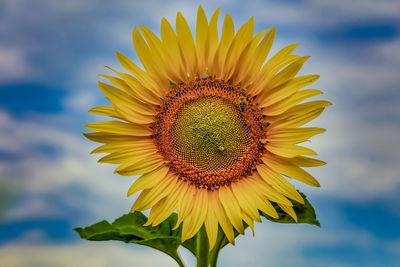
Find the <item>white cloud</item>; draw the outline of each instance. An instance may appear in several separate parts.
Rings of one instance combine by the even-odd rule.
[[[167,255],[149,248],[139,248],[137,245],[123,246],[114,243],[86,242],[85,243],[61,245],[38,245],[34,246],[21,244],[11,244],[1,247],[0,252],[1,266],[10,267],[21,267],[25,266],[40,267],[46,266],[59,267],[68,267],[72,266],[81,267],[87,267],[116,266],[120,267],[129,266],[147,267],[152,266],[176,266],[175,261]]]
[[[15,80],[31,72],[30,66],[28,64],[25,57],[24,51],[18,48],[14,47],[10,47],[0,46],[0,82],[6,82],[11,80]]]

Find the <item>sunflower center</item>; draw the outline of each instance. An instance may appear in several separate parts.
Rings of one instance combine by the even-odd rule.
[[[197,78],[174,87],[168,95],[163,99],[163,103],[157,113],[153,127],[154,134],[153,138],[160,152],[168,163],[170,170],[176,173],[182,180],[190,182],[199,188],[205,188],[209,190],[215,190],[221,186],[229,184],[242,177],[251,174],[260,159],[264,149],[260,140],[265,137],[264,123],[260,110],[243,88],[239,86],[234,86],[228,82],[209,77],[207,78]]]
[[[243,116],[237,108],[229,102],[220,98],[214,97],[206,97],[201,99],[195,100],[185,103],[177,113],[177,117],[171,131],[172,139],[172,147],[176,154],[198,168],[205,171],[219,171],[234,166],[241,156],[243,156],[245,149],[251,142],[250,131],[245,122]]]

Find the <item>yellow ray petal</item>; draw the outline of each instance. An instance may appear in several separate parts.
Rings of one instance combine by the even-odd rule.
[[[268,119],[271,123],[270,130],[275,130],[287,128],[294,128],[299,127],[314,119],[320,115],[323,111],[325,107],[332,104],[328,101],[312,101],[306,103],[297,105],[289,110],[283,114],[273,117],[269,117]]]
[[[273,170],[279,173],[289,177],[295,179],[312,186],[319,187],[320,185],[316,179],[308,173],[296,165],[292,164],[289,160],[286,160],[282,158],[278,158],[277,156],[273,156],[265,152],[261,160],[265,163],[264,164],[268,166]]]
[[[242,25],[242,26],[238,31],[233,39],[231,44],[227,52],[225,62],[222,69],[222,78],[226,79],[230,79],[235,69],[235,65],[241,54],[244,48],[249,44],[253,37],[254,31],[254,17],[251,17],[249,21]]]
[[[249,89],[249,93],[256,95],[260,93],[266,86],[277,72],[282,68],[287,65],[295,61],[301,57],[294,55],[290,55],[299,44],[292,44],[285,47],[278,52],[273,56],[266,62],[258,73]]]
[[[186,240],[190,238],[197,233],[203,224],[207,213],[208,205],[207,190],[203,189],[198,189],[194,196],[193,203],[194,201],[192,210],[183,221],[182,234],[182,241]]]
[[[129,161],[133,161],[135,162],[140,161],[146,158],[150,158],[157,153],[157,148],[154,146],[152,146],[145,150],[141,148],[132,149],[128,151],[122,150],[112,153],[99,159],[98,162],[103,163],[111,163],[115,164],[118,163],[122,163],[129,160]]]
[[[164,17],[161,22],[161,33],[162,41],[164,49],[164,52],[167,57],[167,62],[170,62],[173,67],[176,71],[177,75],[180,79],[180,81],[184,81],[186,78],[187,71],[185,71],[181,57],[181,54],[179,46],[178,39],[172,27],[168,21]]]
[[[152,188],[162,181],[166,176],[169,170],[169,167],[162,165],[162,166],[155,170],[144,175],[143,175],[134,182],[129,189],[127,193],[128,197],[141,190]]]
[[[147,151],[151,149],[155,146],[151,139],[147,141],[149,142],[144,142],[140,141],[133,143],[123,143],[125,142],[119,143],[111,143],[100,146],[92,151],[91,154],[98,153],[112,153],[120,151],[134,151],[139,149],[146,150],[148,150]]]
[[[225,211],[220,201],[218,192],[216,191],[214,192],[208,192],[209,196],[210,203],[209,204],[209,208],[212,208],[219,223],[229,242],[234,245],[235,243],[235,239],[233,230],[232,225],[229,220]]]
[[[152,225],[153,227],[158,225],[164,221],[166,219],[174,212],[176,205],[178,198],[177,200],[177,195],[180,190],[181,184],[182,186],[182,181],[178,181],[176,185],[175,190],[173,190],[171,194],[168,195],[155,204],[152,208],[150,212],[148,220],[144,226]]]
[[[116,52],[116,54],[117,58],[122,66],[136,77],[140,82],[141,83],[153,93],[157,95],[158,97],[162,97],[163,93],[155,84],[153,80],[150,78],[148,73],[143,70],[134,63],[128,58],[122,54],[118,52]],[[126,79],[125,78],[120,76],[122,78],[126,81]],[[135,27],[136,31],[138,30]],[[137,40],[136,38],[135,41]]]
[[[210,20],[209,27],[209,57],[206,63],[206,68],[211,68],[211,65],[217,48],[219,43],[218,34],[218,18],[220,10],[220,8],[217,8]]]
[[[294,158],[292,158],[291,161],[294,164],[300,167],[313,167],[322,166],[326,164],[326,162],[322,161],[317,159],[300,156]]]
[[[262,112],[264,115],[271,116],[275,116],[280,114],[284,112],[306,99],[314,96],[322,94],[322,91],[314,89],[306,89],[299,91],[284,99],[264,108],[263,108]]]
[[[200,5],[198,9],[197,17],[196,30],[196,48],[199,67],[199,70],[204,70],[206,67],[206,63],[208,59],[209,53],[209,29],[206,15],[201,5]]]
[[[269,29],[266,29],[256,35],[241,52],[239,57],[235,63],[234,72],[232,78],[233,84],[241,83],[242,87],[247,87],[249,78],[251,76],[254,74],[251,69],[254,64],[254,54],[257,46],[261,39]]]
[[[83,133],[84,136],[90,140],[101,143],[114,143],[118,144],[121,142],[131,142],[133,143],[145,141],[151,138],[147,136],[137,136],[125,135],[109,133],[99,132],[93,132],[91,133]]]
[[[282,130],[274,130],[268,131],[268,133],[267,140],[268,140],[272,143],[298,143],[303,142],[315,135],[320,134],[326,131],[326,130],[322,128],[312,127],[308,127],[306,128],[293,128],[289,129],[289,128]]]
[[[146,159],[138,162],[133,165],[134,166],[129,166],[123,169],[117,171],[117,169],[115,172],[121,175],[125,176],[129,176],[145,174],[152,171],[156,169],[164,164],[164,160],[160,157],[155,157],[151,159]]]
[[[122,119],[121,115],[116,112],[113,106],[99,106],[93,108],[88,111],[90,113],[98,115],[105,116],[113,117],[118,119]]]
[[[226,14],[223,25],[222,31],[221,40],[217,49],[215,53],[215,55],[212,66],[210,66],[211,68],[211,72],[215,74],[218,78],[220,78],[222,73],[223,67],[228,49],[231,44],[233,39],[235,35],[234,24],[232,19],[230,15]]]
[[[300,203],[304,204],[304,200],[292,184],[290,183],[283,177],[278,173],[274,171],[264,164],[260,164],[257,166],[257,170],[260,176],[263,180],[269,184],[279,192],[288,197],[299,202]]]
[[[259,102],[261,108],[271,105],[293,94],[304,87],[309,85],[316,81],[319,77],[319,75],[304,75],[306,76],[301,76],[294,78],[289,81],[263,93],[263,95],[260,95]]]
[[[266,196],[269,200],[277,203],[281,203],[292,207],[292,203],[283,195],[276,190],[262,179],[258,172],[254,172],[252,176],[247,178],[249,178],[249,182],[253,183],[255,187],[259,188],[261,193]]]
[[[171,81],[177,84],[184,79],[180,70],[180,66],[175,64],[169,51],[161,40],[149,29],[143,25],[141,25],[140,28],[148,44],[150,49],[154,51],[153,60],[159,61],[160,67],[166,75],[166,79]]]
[[[272,153],[282,157],[291,158],[302,155],[309,155],[313,156],[318,154],[313,150],[305,147],[287,143],[276,143],[270,142],[265,145],[266,149]]]
[[[254,228],[254,222],[250,217],[250,216],[246,214],[246,213],[242,211],[241,216],[247,225],[251,228],[253,236],[255,235]]]
[[[297,216],[295,212],[291,206],[283,205],[285,204],[278,203],[279,207],[294,219],[297,224],[298,221]]]
[[[258,207],[257,208],[270,216],[274,218],[278,218],[279,216],[278,214],[272,205],[269,201],[259,189],[254,183],[252,183],[247,179],[243,179],[243,181],[246,185],[247,186],[247,190],[245,191],[249,192],[249,197],[251,198],[251,202]]]
[[[151,90],[158,95],[165,95],[168,91],[169,88],[168,83],[168,75],[166,74],[166,70],[161,63],[160,58],[158,58],[156,54],[154,56],[154,50],[151,50],[137,28],[135,27],[132,34],[134,46],[137,54],[147,72],[141,72],[135,75],[137,77]]]
[[[263,39],[258,45],[254,53],[254,64],[252,68],[251,72],[255,73],[260,70],[261,67],[265,61],[269,53],[273,43],[275,37],[276,29],[277,28],[273,27],[268,32]],[[251,79],[253,78],[252,76]]]
[[[234,194],[237,199],[240,206],[242,210],[246,213],[254,220],[261,222],[261,219],[258,211],[256,206],[252,203],[251,202],[247,196],[247,192],[244,191],[242,187],[243,183],[240,179],[237,183],[232,183],[232,190]]]
[[[144,115],[138,112],[144,104],[131,97],[123,91],[116,88],[107,84],[100,82],[98,82],[99,87],[102,92],[106,95],[108,99],[113,105],[118,113],[123,116],[124,119],[131,122],[139,124],[148,124],[153,122],[154,120],[153,116]]]
[[[182,14],[178,11],[176,18],[176,29],[179,46],[181,50],[182,56],[182,60],[185,66],[188,73],[192,76],[198,71],[197,66],[197,59],[195,46],[192,34],[188,24]]]
[[[239,233],[243,234],[244,232],[240,211],[240,207],[236,199],[231,190],[231,186],[224,186],[219,189],[219,198],[231,223],[236,229]]]
[[[182,187],[181,197],[177,205],[177,213],[178,217],[176,225],[173,229],[177,229],[182,221],[184,220],[191,211],[193,207],[193,199],[196,192],[196,190],[192,185],[185,183]]]
[[[126,92],[139,100],[139,101],[157,106],[161,104],[161,100],[160,96],[156,94],[152,91],[146,87],[137,79],[133,76],[128,74],[116,71],[111,68],[107,67],[111,70],[115,72],[118,76],[122,78],[127,87],[122,87]],[[102,75],[108,78],[112,83],[114,81],[109,78],[111,76],[108,76]],[[120,87],[125,85],[120,83]],[[115,79],[114,82],[116,82]]]
[[[102,121],[104,122],[100,122],[90,123],[85,126],[88,130],[97,131],[108,133],[137,136],[149,136],[153,134],[153,132],[146,126],[133,124],[131,123],[126,123],[118,121]]]
[[[209,250],[211,251],[213,248],[215,244],[218,234],[218,221],[216,217],[212,208],[211,209],[209,204],[209,208],[207,210],[207,214],[205,220],[205,226],[209,242]],[[208,195],[207,197],[207,201],[209,201],[208,199]]]
[[[132,207],[131,211],[136,211],[134,210],[141,211],[146,210],[150,208],[163,198],[171,193],[175,189],[177,184],[177,180],[175,176],[170,174],[163,178],[159,184],[155,187],[148,189],[143,190]]]
[[[275,76],[274,76],[269,84],[269,88],[273,88],[285,83],[290,80],[294,78],[300,70],[305,62],[309,59],[309,56],[306,56],[302,57],[290,64],[282,70]]]

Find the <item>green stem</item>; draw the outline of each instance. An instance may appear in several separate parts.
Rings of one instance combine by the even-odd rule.
[[[210,261],[210,267],[215,267],[217,266],[217,262],[219,254],[219,252],[221,249],[222,244],[225,238],[220,238],[215,245],[215,248],[214,246],[213,251],[210,256],[211,256]]]
[[[203,225],[197,235],[197,267],[206,267],[209,265],[208,264],[209,244],[206,231],[204,225]]]
[[[176,260],[176,261],[180,267],[185,267],[185,266],[181,259],[180,258],[180,257],[174,259]]]

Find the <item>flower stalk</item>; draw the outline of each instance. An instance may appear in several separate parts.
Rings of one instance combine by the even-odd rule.
[[[209,244],[206,231],[204,225],[203,225],[198,233],[197,238],[197,251],[196,255],[197,261],[197,267],[207,267],[208,265],[209,248]]]

